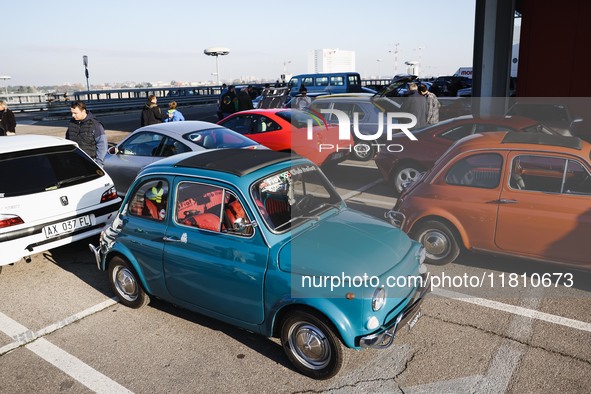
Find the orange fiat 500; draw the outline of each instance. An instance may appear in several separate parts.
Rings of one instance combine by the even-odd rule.
[[[470,250],[517,256],[589,269],[591,265],[587,243],[591,229],[591,183],[590,144],[577,138],[530,133],[502,133],[494,132],[466,137],[448,150],[438,161],[432,169],[405,191],[392,211],[386,213],[387,218],[425,246],[427,253],[427,262],[442,264],[454,262],[463,247]]]

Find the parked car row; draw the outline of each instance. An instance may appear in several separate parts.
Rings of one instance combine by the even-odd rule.
[[[431,168],[434,164],[451,145],[462,138],[472,134],[498,131],[517,132],[530,132],[551,135],[560,135],[552,129],[532,119],[513,116],[487,117],[476,117],[472,115],[467,115],[449,119],[413,132],[418,141],[410,141],[405,134],[394,134],[391,142],[403,145],[404,149],[399,152],[392,152],[382,149],[375,158],[375,162],[384,180],[392,183],[395,195],[399,195],[403,189],[404,184],[416,180],[421,173]]]
[[[400,196],[394,208],[385,215],[392,225],[349,208],[319,168],[347,159],[347,152],[321,147],[361,143],[350,138],[343,141],[334,118],[319,116],[323,108],[337,109],[349,115],[356,113],[371,135],[377,113],[375,97],[345,95],[318,99],[311,112],[288,109],[260,109],[235,113],[216,124],[188,121],[142,127],[110,149],[103,170],[73,143],[56,137],[16,136],[0,145],[0,167],[6,175],[0,183],[0,268],[23,257],[100,233],[99,246],[90,245],[99,269],[106,272],[112,290],[127,307],[140,308],[155,297],[265,336],[280,338],[285,354],[299,372],[318,380],[335,376],[347,361],[347,349],[388,348],[401,327],[413,328],[420,316],[420,305],[429,288],[425,263],[452,263],[463,249],[505,254],[588,268],[582,245],[584,235],[590,230],[591,146],[577,138],[560,136],[556,131],[534,120],[512,116],[484,119],[468,116],[452,119],[415,132],[418,142],[396,134],[391,142],[405,146],[396,154],[383,149],[375,158],[383,179],[392,180]],[[317,284],[318,278],[344,278],[377,278],[359,287],[353,282]],[[385,287],[389,277],[418,278],[406,287]],[[383,105],[396,97],[386,91],[377,96]]]
[[[421,315],[420,305],[430,287],[426,271],[424,247],[387,222],[349,209],[319,167],[345,159],[346,155],[317,151],[320,144],[335,143],[338,131],[316,115],[295,110],[261,110],[239,113],[223,121],[242,133],[212,123],[187,121],[141,127],[117,145],[111,147],[103,170],[71,141],[55,137],[37,136],[0,137],[0,169],[6,174],[0,182],[0,267],[29,255],[101,233],[99,246],[91,246],[99,269],[106,271],[110,285],[122,304],[134,308],[146,305],[152,296],[266,336],[280,338],[286,355],[297,370],[314,379],[327,379],[337,374],[347,360],[347,349],[388,348],[401,327],[413,328]],[[362,279],[363,287],[351,281],[335,286],[333,281],[318,285],[318,278],[345,276]],[[386,287],[389,277],[417,278],[404,287]],[[267,149],[241,134],[252,135],[277,151]]]

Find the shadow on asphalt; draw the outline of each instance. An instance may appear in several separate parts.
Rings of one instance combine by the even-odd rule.
[[[292,365],[286,356],[280,343],[261,335],[238,328],[210,317],[175,306],[165,301],[152,299],[149,305],[161,311],[212,330],[218,331],[226,335],[275,362],[295,372],[298,372]]]
[[[89,243],[97,245],[99,240],[98,235],[77,242],[53,249],[49,252],[43,252],[43,256],[49,261],[52,262],[64,270],[71,273],[90,286],[99,291],[109,298],[114,296],[110,289],[106,273],[98,269],[93,255],[88,248]]]
[[[474,267],[482,269],[486,271],[496,271],[508,273],[508,275],[513,273],[518,275],[519,284],[523,284],[524,280],[532,288],[532,284],[540,286],[537,279],[545,274],[552,280],[552,284],[547,287],[555,287],[556,279],[562,276],[558,282],[558,286],[567,284],[564,279],[568,274],[572,274],[572,288],[581,290],[589,293],[585,296],[591,297],[591,271],[574,268],[568,266],[553,264],[521,258],[471,252],[464,250],[454,264],[469,267]]]
[[[266,337],[247,331],[195,312],[180,308],[168,302],[151,297],[150,306],[168,314],[172,315],[213,330],[221,332],[275,362],[284,366],[292,371],[297,372],[285,355],[281,345]],[[43,253],[44,257],[66,271],[70,273],[110,298],[115,296],[109,285],[106,273],[97,269],[93,254],[88,249],[88,243],[98,244],[98,236],[71,244]]]

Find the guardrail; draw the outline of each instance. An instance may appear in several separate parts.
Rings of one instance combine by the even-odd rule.
[[[146,103],[146,99],[114,99],[112,100],[85,101],[88,110],[94,113],[123,111],[130,110],[141,110]],[[158,97],[158,102],[161,108],[165,108],[170,101],[176,101],[179,106],[188,105],[198,105],[216,103],[220,95],[195,95],[197,96],[173,97]],[[70,116],[70,107],[71,101],[62,101],[49,103],[46,116],[53,117]]]

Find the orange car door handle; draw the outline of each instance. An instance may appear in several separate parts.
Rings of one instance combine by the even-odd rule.
[[[500,199],[492,201],[493,203],[504,204],[511,204],[516,203],[519,201],[512,199]]]

